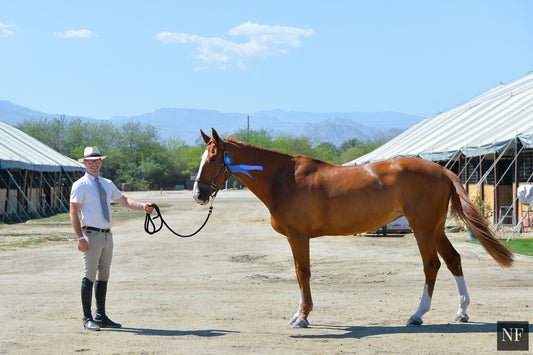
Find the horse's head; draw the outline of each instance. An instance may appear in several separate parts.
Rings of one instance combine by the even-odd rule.
[[[213,138],[206,135],[202,130],[200,131],[203,138],[207,145],[205,152],[202,156],[196,179],[195,180],[193,191],[193,197],[196,202],[203,205],[208,204],[210,196],[214,195],[227,179],[229,174],[227,166],[224,160],[225,156],[225,143],[219,136],[215,129],[212,129]]]

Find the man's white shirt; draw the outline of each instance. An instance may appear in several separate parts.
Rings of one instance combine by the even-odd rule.
[[[81,213],[82,217],[81,222],[81,227],[88,226],[106,229],[111,229],[111,219],[109,222],[104,219],[100,200],[100,195],[98,187],[93,176],[87,173],[82,177],[74,182],[71,191],[70,198],[70,202],[81,204]],[[110,205],[110,201],[115,201],[122,197],[123,195],[111,180],[103,178],[100,175],[98,178],[106,193],[107,197],[108,210],[111,211]]]

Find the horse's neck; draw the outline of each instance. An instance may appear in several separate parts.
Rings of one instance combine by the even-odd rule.
[[[261,166],[263,171],[250,171],[252,178],[240,173],[235,175],[242,181],[245,186],[269,207],[273,195],[272,190],[274,187],[271,181],[275,181],[274,175],[279,174],[284,174],[284,169],[291,169],[291,156],[286,154],[267,149],[265,149],[252,145],[239,142],[232,142],[227,144],[228,153],[232,159],[234,165],[246,165]]]

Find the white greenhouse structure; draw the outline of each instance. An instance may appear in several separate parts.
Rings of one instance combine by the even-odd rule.
[[[69,211],[69,204],[70,190],[73,182],[86,172],[84,165],[59,153],[43,143],[14,127],[0,121],[0,222],[18,222],[34,218],[39,218],[53,213]]]

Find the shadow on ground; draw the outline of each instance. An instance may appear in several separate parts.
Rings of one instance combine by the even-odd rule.
[[[238,331],[220,330],[215,329],[199,330],[171,330],[157,329],[135,328],[130,328],[124,327],[119,329],[106,328],[105,331],[110,331],[132,333],[139,335],[152,336],[167,336],[171,337],[184,336],[188,336],[193,335],[201,337],[216,337],[223,336],[229,333],[239,333]]]
[[[425,325],[412,327],[402,326],[343,326],[321,325],[315,325],[309,328],[339,331],[343,333],[339,334],[318,334],[309,335],[301,334],[292,336],[293,338],[332,339],[348,339],[352,338],[357,339],[368,337],[383,335],[400,334],[452,334],[475,333],[492,333],[496,334],[497,330],[497,323],[476,323],[470,322],[468,323],[461,323],[429,325]],[[529,332],[533,331],[533,325],[529,325]]]

